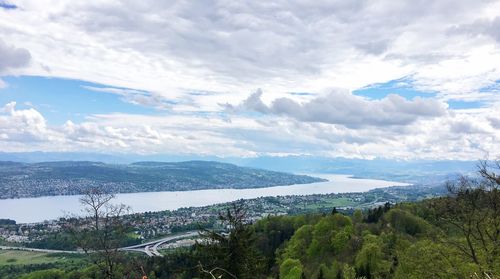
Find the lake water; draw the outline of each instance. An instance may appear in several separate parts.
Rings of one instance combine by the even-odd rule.
[[[393,186],[404,186],[409,184],[382,180],[366,179],[356,179],[346,175],[334,175],[312,174],[312,176],[325,178],[330,181],[324,182],[249,189],[215,189],[187,191],[148,192],[117,194],[113,203],[122,203],[130,206],[134,213],[150,211],[173,210],[183,207],[201,206],[234,201],[240,199],[249,199],[268,196],[303,195],[354,192],[364,192],[372,189]],[[56,219],[67,214],[82,214],[79,200],[80,196],[53,196],[47,197],[12,199],[0,200],[0,218],[6,218],[13,219],[20,223],[38,222],[46,220]]]

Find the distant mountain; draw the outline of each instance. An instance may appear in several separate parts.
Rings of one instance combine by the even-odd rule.
[[[97,153],[77,152],[44,152],[38,151],[36,152],[0,152],[0,161],[8,161],[28,163],[44,162],[55,161],[94,161],[112,163],[128,163],[133,162],[123,156]]]
[[[9,198],[80,194],[90,187],[101,187],[108,191],[115,193],[197,190],[201,189],[244,188],[254,188],[294,184],[302,184],[323,181],[323,179],[306,176],[246,167],[240,167],[232,164],[209,161],[163,162],[140,162],[129,164],[109,164],[100,162],[84,161],[64,161],[33,163],[5,162],[0,162],[0,198]]]
[[[465,174],[475,173],[477,161],[441,160],[400,160],[379,158],[371,160],[342,158],[342,157],[331,158],[315,156],[261,156],[253,158],[218,157],[214,156],[179,155],[158,154],[154,155],[122,154],[110,154],[75,152],[24,152],[14,153],[0,152],[0,161],[12,161],[30,163],[52,161],[66,161],[70,160],[81,161],[96,161],[114,164],[127,164],[138,161],[150,161],[159,162],[163,161],[178,162],[193,160],[216,161],[234,164],[244,167],[261,168],[274,171],[300,173],[325,173],[348,174],[358,177],[384,179],[414,183],[434,183],[441,182],[458,173]]]
[[[278,171],[284,170],[297,173],[324,173],[347,174],[353,175],[360,178],[371,178],[421,184],[436,184],[452,178],[458,174],[475,175],[478,161],[440,160],[409,160],[377,159],[369,160],[341,158],[331,158],[307,156],[289,156],[287,157],[264,157],[250,158],[238,161],[238,165],[245,166],[259,166],[263,168]]]

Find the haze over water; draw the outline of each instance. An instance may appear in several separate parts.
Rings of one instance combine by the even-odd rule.
[[[345,175],[312,174],[313,176],[325,178],[330,181],[316,183],[246,189],[217,189],[182,191],[148,192],[117,194],[113,202],[126,204],[132,208],[132,212],[136,213],[150,211],[173,210],[183,207],[201,206],[234,201],[240,199],[248,199],[269,196],[304,195],[355,192],[364,192],[372,189],[393,186],[407,186],[407,183],[370,179],[358,179]],[[20,223],[40,222],[46,220],[56,219],[68,214],[82,214],[81,207],[79,200],[80,196],[59,196],[0,200],[0,218],[13,219]]]

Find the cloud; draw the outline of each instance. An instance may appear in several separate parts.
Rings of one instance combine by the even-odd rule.
[[[240,2],[221,0],[198,2],[174,1],[162,3],[150,0],[138,1],[62,1],[22,0],[16,9],[0,9],[0,58],[8,51],[10,59],[0,61],[0,73],[69,78],[107,85],[86,89],[119,95],[126,102],[158,109],[153,115],[108,114],[94,115],[82,121],[53,126],[28,109],[15,109],[1,113],[0,138],[4,150],[89,150],[155,153],[162,152],[246,156],[265,154],[308,154],[370,158],[377,156],[393,156],[397,158],[483,158],[483,153],[499,151],[498,84],[500,77],[500,43],[497,30],[500,7],[500,1],[443,0],[397,1],[310,1]],[[408,89],[434,93],[428,98],[405,99],[392,94],[377,100],[367,99],[348,93],[375,83],[384,83],[402,78],[408,82]],[[476,110],[455,110],[444,105],[449,100],[480,101],[484,106]],[[259,112],[229,114],[219,104],[230,110]],[[247,95],[260,87],[265,94]],[[19,59],[19,53],[27,53],[32,59]],[[345,88],[327,94],[328,88]]]
[[[8,70],[23,67],[28,66],[31,58],[29,51],[23,48],[17,48],[4,42],[1,38],[0,40],[0,73],[4,73]]]
[[[26,109],[16,109],[16,102],[9,102],[0,111],[0,133],[2,139],[19,144],[23,143],[29,145],[30,143],[48,140],[52,138],[51,131],[48,129],[45,118],[36,110],[32,108]]]
[[[410,124],[421,118],[433,118],[442,116],[446,114],[446,105],[436,100],[417,97],[411,100],[408,100],[398,95],[391,94],[380,100],[369,100],[360,96],[356,96],[346,91],[334,91],[328,94],[316,98],[304,103],[299,103],[289,98],[277,98],[268,106],[261,101],[262,92],[260,90],[250,96],[235,108],[237,110],[251,110],[266,114],[272,114],[286,116],[302,121],[309,122],[318,122],[332,124],[338,124],[350,127],[406,125]],[[229,109],[234,107],[229,104]]]
[[[490,121],[491,125],[497,129],[500,129],[500,118],[496,117],[492,117],[488,119]]]
[[[454,27],[450,28],[450,33],[455,34],[465,34],[469,36],[475,37],[483,35],[488,36],[500,43],[500,16],[495,17],[490,19],[479,19],[471,23],[459,25]]]
[[[129,89],[123,88],[105,87],[85,86],[81,86],[84,88],[92,91],[109,93],[118,95],[122,96],[122,100],[129,103],[143,106],[148,107],[152,107],[157,109],[162,110],[170,109],[175,102],[166,99],[161,97],[160,95],[149,92],[138,90]]]
[[[203,117],[187,116],[152,116],[117,114],[109,114],[107,115],[96,115],[81,123],[77,124],[70,121],[58,128],[63,132],[66,140],[70,142],[73,148],[81,148],[100,151],[104,149],[115,152],[129,152],[133,149],[135,153],[142,153],[149,154],[154,153],[207,155],[226,156],[253,156],[255,152],[238,147],[239,140],[227,136],[221,131],[233,124],[219,119],[208,119]],[[197,127],[197,133],[192,132],[193,127]]]
[[[0,22],[0,35],[13,44],[22,44],[29,48],[36,62],[23,72],[29,74],[80,79],[110,86],[155,92],[163,99],[183,99],[190,90],[203,90],[224,93],[205,98],[203,103],[191,102],[191,109],[210,110],[228,98],[225,93],[235,100],[242,100],[247,93],[258,87],[279,97],[288,92],[321,92],[327,88],[338,87],[353,90],[375,83],[385,82],[409,76],[415,79],[414,86],[459,98],[476,91],[500,79],[500,56],[498,43],[450,32],[451,28],[478,22],[486,26],[479,29],[494,36],[500,3],[496,1],[445,0],[441,1],[421,0],[417,5],[412,2],[372,1],[322,1],[315,3],[300,1],[279,1],[273,4],[253,2],[241,3],[229,3],[224,0],[197,3],[178,1],[159,3],[152,1],[103,1],[98,4],[87,1],[60,2],[49,4],[39,0],[22,1],[22,8],[2,13],[6,21]],[[41,65],[52,69],[48,73]],[[485,57],[489,59],[489,63],[483,64]]]
[[[14,151],[33,151],[38,150],[53,151],[120,152],[126,153],[196,155],[247,157],[282,154],[308,154],[318,156],[361,158],[367,159],[377,157],[404,159],[472,159],[482,158],[487,153],[495,157],[500,149],[500,134],[493,119],[497,119],[496,110],[491,108],[485,108],[472,112],[462,112],[448,113],[439,117],[423,117],[404,126],[394,125],[384,127],[367,125],[355,127],[319,122],[308,122],[266,114],[256,119],[235,115],[228,122],[223,116],[215,114],[209,115],[138,115],[121,113],[93,115],[78,123],[68,121],[62,125],[49,125],[41,113],[33,108],[19,110],[14,102],[3,105],[0,114],[0,143],[3,152]]]

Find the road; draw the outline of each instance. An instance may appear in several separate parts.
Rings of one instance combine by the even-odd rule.
[[[0,246],[0,250],[13,250],[30,251],[35,252],[54,253],[69,253],[76,254],[85,253],[82,251],[73,251],[61,250],[41,249],[24,247],[8,246]]]
[[[198,231],[192,231],[176,235],[170,236],[160,239],[142,244],[125,247],[120,248],[119,250],[124,251],[141,252],[146,254],[151,257],[158,256],[163,256],[158,251],[158,247],[163,244],[174,241],[193,237],[199,235]]]
[[[119,251],[140,252],[144,253],[150,257],[159,256],[163,256],[158,251],[158,247],[163,244],[174,241],[193,237],[199,235],[198,231],[190,231],[185,233],[169,236],[153,241],[136,245],[124,247],[118,249]],[[0,250],[17,250],[38,252],[51,253],[67,253],[78,254],[85,253],[82,251],[53,250],[47,249],[40,249],[23,247],[5,246],[0,246]]]

